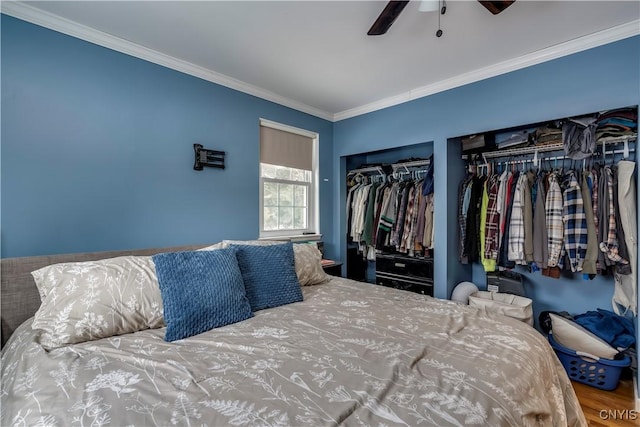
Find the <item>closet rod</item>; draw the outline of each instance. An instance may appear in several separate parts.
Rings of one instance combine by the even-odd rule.
[[[613,150],[609,151],[605,151],[604,154],[606,155],[625,154],[625,150]],[[634,152],[635,152],[635,150],[634,148],[630,148],[628,151],[629,153]],[[601,153],[596,153],[599,154]]]

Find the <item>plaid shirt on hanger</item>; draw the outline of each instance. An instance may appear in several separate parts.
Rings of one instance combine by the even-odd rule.
[[[572,273],[582,271],[587,247],[588,236],[586,217],[581,190],[575,175],[575,171],[570,171],[568,175],[563,195],[564,197],[563,219],[564,225],[564,247],[568,254]]]
[[[400,185],[400,188],[398,196],[398,210],[396,215],[397,219],[395,226],[392,232],[391,237],[390,245],[395,247],[398,251],[404,227],[405,210],[407,205],[408,200],[407,199],[410,188],[408,187],[409,183],[402,182]]]
[[[561,262],[561,258],[563,255],[563,238],[564,228],[562,216],[563,210],[563,201],[562,192],[558,180],[557,173],[554,172],[549,175],[549,187],[546,198],[545,209],[545,214],[546,226],[548,234],[548,248],[549,250],[548,267],[557,267]]]
[[[488,197],[488,202],[485,227],[485,244],[484,255],[485,259],[497,260],[499,248],[499,229],[500,215],[497,208],[497,201],[499,185],[499,175],[493,174],[487,183]]]
[[[415,185],[410,187],[407,197],[407,206],[405,210],[404,217],[404,222],[403,231],[401,236],[399,236],[399,244],[398,251],[402,253],[407,253],[410,246],[409,241],[409,237],[411,233],[411,229],[413,221],[414,210],[415,196]]]
[[[515,262],[517,264],[526,264],[524,253],[524,240],[525,236],[524,229],[524,222],[522,192],[522,187],[525,183],[527,177],[525,173],[523,173],[519,176],[515,189],[511,215],[509,226],[508,245],[508,259]]]

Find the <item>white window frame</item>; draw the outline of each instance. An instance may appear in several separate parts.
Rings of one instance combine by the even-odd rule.
[[[319,134],[314,132],[260,118],[259,125],[279,130],[304,136],[312,139],[312,167],[311,182],[309,183],[271,178],[263,178],[260,169],[260,160],[258,164],[259,174],[259,238],[264,239],[291,238],[304,236],[309,239],[320,237],[319,220]],[[307,213],[308,217],[306,229],[286,230],[264,230],[264,182],[289,183],[296,185],[308,185],[308,192],[307,196],[308,200]]]

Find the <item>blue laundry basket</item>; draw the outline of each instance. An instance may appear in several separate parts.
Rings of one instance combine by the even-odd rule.
[[[617,388],[621,372],[623,368],[630,366],[631,360],[626,354],[622,360],[613,360],[605,359],[583,353],[579,354],[575,351],[563,346],[555,341],[551,333],[547,336],[549,341],[571,380],[589,385],[602,390],[613,390]]]

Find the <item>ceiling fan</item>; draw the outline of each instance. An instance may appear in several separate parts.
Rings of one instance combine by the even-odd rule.
[[[389,1],[372,26],[367,33],[369,35],[384,35],[410,1]],[[478,0],[485,8],[495,15],[500,13],[513,3],[516,0],[490,1]],[[440,13],[444,14],[445,7],[443,7]]]

